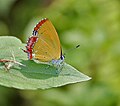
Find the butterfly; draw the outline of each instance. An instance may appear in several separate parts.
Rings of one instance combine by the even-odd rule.
[[[44,18],[46,19],[42,19],[36,26],[33,31],[32,35],[28,40],[26,48],[27,49],[23,51],[28,54],[28,59],[33,60],[31,59],[39,60],[41,62],[45,62],[52,63],[52,65],[56,66],[60,66],[62,63],[63,65],[64,57],[62,54],[62,50],[60,45],[60,41],[57,33],[56,30],[51,22],[48,18]]]

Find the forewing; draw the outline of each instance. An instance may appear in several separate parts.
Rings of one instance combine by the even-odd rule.
[[[37,41],[34,45],[33,50],[33,54],[35,54],[35,57],[33,58],[38,59],[41,61],[49,61],[53,59],[59,59],[61,54],[61,51],[59,38],[57,33],[54,27],[51,22],[47,19],[46,20],[40,27],[37,32],[38,32],[36,36],[38,36],[38,40]]]

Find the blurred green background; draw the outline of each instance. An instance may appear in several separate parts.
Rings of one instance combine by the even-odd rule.
[[[79,49],[71,51],[71,52],[66,54],[65,61],[75,67],[82,72],[92,77],[92,80],[85,82],[63,86],[63,87],[49,89],[47,90],[38,90],[34,91],[26,90],[19,90],[11,88],[7,88],[0,85],[0,106],[120,106],[120,1],[118,0],[0,0],[0,35],[6,35],[15,36],[22,40],[25,43],[28,37],[31,36],[34,27],[41,19],[46,17],[50,19],[54,25],[59,35],[64,54],[68,49],[72,48],[79,44],[81,45]]]

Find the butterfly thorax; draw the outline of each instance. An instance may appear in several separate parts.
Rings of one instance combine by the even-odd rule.
[[[59,59],[54,59],[51,61],[53,65],[54,64],[58,65],[62,63],[63,63],[64,59],[64,58],[63,54]]]
[[[62,54],[61,57],[58,59],[54,59],[49,62],[49,63],[55,67],[57,67],[58,68],[63,66],[64,60],[64,56]]]

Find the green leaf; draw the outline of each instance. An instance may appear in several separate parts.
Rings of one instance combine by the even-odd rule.
[[[0,38],[0,59],[11,59],[12,55],[13,54],[14,54],[16,59],[21,60],[21,59],[26,60],[27,60],[26,52],[25,54],[21,49],[21,48],[24,49],[25,49],[25,44],[22,44],[22,43],[18,38],[10,36],[3,36],[1,37]]]
[[[89,80],[91,78],[81,73],[71,66],[66,63],[64,63],[64,65],[60,73],[56,73],[57,71],[57,69],[55,67],[47,65],[48,64],[35,63],[35,62],[31,60],[27,60],[27,54],[23,52],[20,48],[25,48],[25,44],[21,44],[23,43],[18,39],[14,37],[0,37],[0,59],[8,59],[12,60],[11,56],[12,58],[11,52],[14,53],[14,54],[16,61],[20,62],[26,66],[16,65],[18,64],[13,64],[13,68],[12,66],[9,71],[5,71],[4,68],[4,64],[1,64],[0,71],[0,84],[4,86],[17,88],[20,89],[39,89],[44,89],[61,86],[72,83],[80,82]],[[7,64],[12,64],[10,63],[9,63]]]

